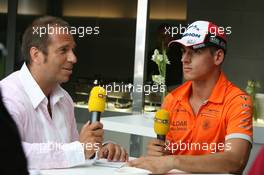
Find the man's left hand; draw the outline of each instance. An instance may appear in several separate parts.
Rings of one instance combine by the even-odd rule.
[[[173,170],[173,163],[174,161],[173,156],[162,156],[158,157],[146,156],[148,157],[143,157],[133,160],[132,160],[128,162],[128,166],[145,169],[150,171],[154,174],[163,174],[169,172],[172,168]]]
[[[117,144],[109,143],[105,145],[100,149],[100,150],[98,154],[99,156],[97,157],[101,158],[105,158],[109,160],[107,161],[119,161],[123,162],[128,161],[128,154],[124,148]]]

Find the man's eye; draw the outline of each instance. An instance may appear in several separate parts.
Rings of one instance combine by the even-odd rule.
[[[202,52],[202,50],[200,49],[198,49],[193,51],[197,54],[201,54]]]
[[[61,50],[60,48],[60,52],[63,54],[67,52],[67,49],[66,48],[62,48]]]
[[[181,47],[181,52],[184,53],[186,52],[186,50],[182,48]]]

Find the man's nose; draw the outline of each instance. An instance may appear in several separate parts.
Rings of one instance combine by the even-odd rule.
[[[189,52],[186,52],[182,54],[182,58],[181,59],[182,63],[189,63],[191,60],[191,56]]]
[[[74,64],[77,63],[77,58],[73,52],[71,52],[70,55],[69,55],[67,60],[72,63]]]

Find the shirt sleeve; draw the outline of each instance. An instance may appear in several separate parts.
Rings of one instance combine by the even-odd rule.
[[[85,163],[85,158],[84,151],[83,147],[80,142],[76,141],[77,142],[65,143],[66,144],[60,143],[32,143],[22,142],[25,153],[28,160],[29,165],[29,169],[41,169],[62,168],[71,167]]]
[[[62,168],[71,167],[85,163],[85,156],[83,147],[80,142],[76,141],[69,143],[30,143],[25,141],[24,136],[25,134],[23,128],[25,122],[25,118],[23,113],[25,113],[23,105],[8,98],[3,98],[5,106],[14,120],[18,128],[22,139],[22,143],[25,154],[27,158],[28,162],[29,169],[41,169]],[[77,130],[75,126],[72,129],[75,135]],[[76,138],[78,136],[78,132],[77,134]]]
[[[25,138],[24,135],[23,127],[25,122],[25,118],[22,114],[24,111],[21,110],[24,109],[22,103],[16,102],[9,98],[7,98],[3,96],[3,102],[7,110],[11,116],[13,120],[14,120],[19,131],[20,136],[22,140]]]
[[[164,99],[163,103],[162,104],[162,108],[170,112],[170,110],[172,103],[173,98],[171,94],[169,93]]]
[[[253,128],[252,120],[253,116],[253,106],[251,98],[249,95],[238,95],[230,102],[229,107],[227,114],[227,134],[225,138],[225,140],[231,139],[234,138],[239,138],[247,140],[251,143],[252,143]]]

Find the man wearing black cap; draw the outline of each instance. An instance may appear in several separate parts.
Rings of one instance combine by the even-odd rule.
[[[246,165],[250,152],[252,141],[252,119],[253,111],[251,98],[244,92],[228,81],[221,68],[225,56],[227,41],[223,29],[208,21],[197,21],[188,26],[181,39],[172,41],[170,44],[175,43],[181,47],[184,78],[187,80],[184,84],[177,88],[167,95],[162,107],[170,112],[170,129],[166,136],[166,142],[161,141],[156,139],[151,141],[148,146],[148,156],[143,158],[130,161],[128,165],[150,170],[155,174],[160,174],[165,173],[173,169],[177,169],[188,172],[219,173],[241,173]]]

